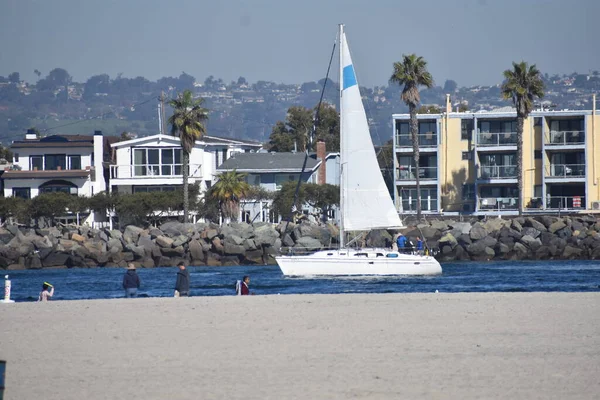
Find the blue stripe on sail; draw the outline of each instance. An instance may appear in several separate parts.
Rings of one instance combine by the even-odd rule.
[[[350,64],[343,68],[343,90],[344,90],[357,84],[356,78],[353,66],[354,65]]]

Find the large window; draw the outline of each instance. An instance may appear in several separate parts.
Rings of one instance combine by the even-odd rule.
[[[45,193],[52,193],[59,192],[76,195],[78,194],[78,189],[76,185],[71,182],[63,180],[53,180],[45,183],[39,186],[39,190],[40,194]]]
[[[30,188],[13,188],[13,196],[25,199],[30,199],[31,197]]]
[[[69,158],[69,169],[72,170],[81,170],[81,156],[79,155],[70,155]]]
[[[471,119],[462,119],[461,122],[461,140],[471,140],[472,136],[473,126],[473,120]]]
[[[275,177],[276,189],[279,190],[284,183],[290,181],[297,181],[299,177],[299,174],[276,174]]]
[[[421,188],[421,209],[424,211],[437,211],[438,207],[437,198],[437,188]],[[417,193],[416,189],[400,189],[401,196],[402,200],[402,206],[404,211],[416,211],[417,199]]]
[[[258,186],[261,184],[261,175],[257,174],[248,174],[246,178],[246,180],[249,185]]]
[[[31,170],[40,170],[40,171],[44,169],[43,156],[31,156],[30,159],[30,164],[31,162],[30,169]]]
[[[580,119],[574,120],[555,120],[551,121],[550,125],[551,131],[558,131],[562,132],[569,131],[583,131],[584,127],[584,121]]]
[[[148,192],[172,192],[183,188],[179,185],[170,185],[168,186],[133,186],[133,193]]]
[[[57,169],[65,170],[66,168],[66,155],[64,154],[48,154],[46,155],[45,156],[45,170],[59,170]]]
[[[516,132],[516,123],[515,119],[510,121],[480,121],[480,133],[511,133]]]
[[[181,175],[182,173],[181,154],[181,149],[175,149],[171,148],[167,149],[149,148],[134,149],[133,160],[134,172],[135,176],[162,176]]]

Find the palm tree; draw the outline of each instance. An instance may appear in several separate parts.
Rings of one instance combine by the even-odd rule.
[[[518,209],[519,215],[522,215],[523,209],[523,139],[524,121],[528,116],[532,110],[535,97],[543,99],[544,93],[544,85],[541,74],[534,64],[530,66],[522,60],[520,63],[513,62],[513,69],[505,70],[503,73],[505,80],[502,85],[501,89],[502,97],[508,100],[512,99],[517,111],[517,168],[518,174],[517,178],[518,188]]]
[[[409,108],[410,116],[410,130],[411,134],[414,160],[416,171],[415,177],[416,181],[417,201],[417,219],[421,220],[421,198],[419,168],[419,147],[418,132],[417,107],[420,101],[419,87],[432,88],[434,83],[432,75],[427,70],[427,63],[424,58],[411,53],[410,55],[403,55],[403,62],[394,62],[394,71],[389,81],[404,86],[402,91],[401,98]]]
[[[221,212],[225,219],[230,219],[237,220],[239,213],[239,203],[241,199],[247,196],[251,189],[249,184],[245,181],[246,173],[239,173],[235,170],[231,170],[218,175],[218,180],[212,188],[211,191],[211,195],[219,201]]]
[[[208,110],[202,107],[204,99],[201,98],[197,100],[194,99],[190,90],[186,90],[182,93],[178,94],[177,98],[170,100],[169,104],[173,109],[173,114],[168,121],[172,125],[171,134],[180,138],[182,149],[183,190],[184,222],[188,222],[189,208],[189,192],[188,188],[189,168],[189,157],[196,140],[200,139],[206,132],[204,123],[208,118]]]

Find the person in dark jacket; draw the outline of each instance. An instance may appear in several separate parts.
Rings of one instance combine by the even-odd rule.
[[[184,263],[180,262],[178,265],[179,270],[177,273],[177,278],[175,288],[175,297],[185,296],[189,296],[190,281],[190,277],[189,272],[186,268]]]
[[[137,297],[137,291],[140,286],[140,279],[136,272],[135,264],[129,263],[125,274],[123,280],[123,287],[125,290],[125,296],[128,298],[132,298]]]

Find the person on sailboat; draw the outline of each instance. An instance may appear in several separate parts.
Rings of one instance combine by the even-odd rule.
[[[403,252],[405,252],[407,239],[402,233],[400,233],[397,239],[397,243],[398,251],[402,253]]]
[[[416,242],[416,246],[417,254],[419,255],[423,255],[423,240],[419,237],[417,235]]]

